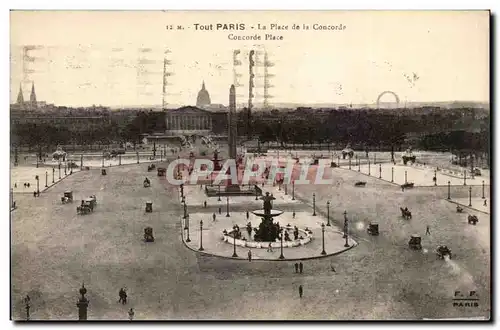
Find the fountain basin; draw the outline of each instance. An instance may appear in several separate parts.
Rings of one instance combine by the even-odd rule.
[[[222,240],[226,243],[233,245],[234,244],[241,247],[252,248],[268,248],[270,242],[272,248],[281,248],[281,241],[277,241],[273,242],[265,241],[258,242],[239,239],[234,240],[231,235],[232,231],[227,231],[226,229],[227,234],[223,233]],[[306,231],[298,228],[299,233],[299,237],[301,236],[304,238],[290,241],[283,241],[283,248],[288,248],[299,247],[306,244],[310,243],[313,237],[312,233]],[[293,231],[293,227],[284,227],[282,228],[288,231]],[[246,230],[242,232],[246,234]],[[244,226],[240,227],[244,229]]]
[[[270,211],[270,217],[276,217],[284,213],[284,211],[282,211],[273,209],[271,210]],[[253,214],[260,217],[264,217],[265,215],[265,210],[261,209],[263,210],[258,210],[252,211]]]

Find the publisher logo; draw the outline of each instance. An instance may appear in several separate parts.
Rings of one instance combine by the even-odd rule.
[[[476,291],[467,291],[469,292],[456,290],[454,293],[453,302],[453,306],[456,307],[477,308],[479,307],[479,297]]]

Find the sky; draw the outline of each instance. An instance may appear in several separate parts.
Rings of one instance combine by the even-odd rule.
[[[489,102],[489,13],[485,11],[401,11],[397,12],[375,11],[239,12],[88,11],[12,11],[11,16],[11,100],[15,101],[21,84],[27,100],[34,81],[38,100],[57,105],[76,106],[162,106],[163,58],[169,60],[166,102],[172,106],[195,104],[203,80],[213,102],[228,105],[228,90],[234,79],[232,59],[234,49],[240,49],[242,64],[235,69],[241,75],[237,89],[237,104],[248,102],[248,50],[255,49],[262,60],[266,51],[273,66],[268,68],[270,87],[270,103],[295,103],[374,104],[380,92],[391,91],[397,94],[402,102],[465,101]],[[245,31],[194,31],[194,23],[207,24],[228,23],[244,23]],[[273,34],[284,36],[282,41],[241,41],[227,39],[230,33],[242,36]],[[263,101],[263,65],[260,59],[255,70],[255,104]],[[346,26],[343,30],[313,30],[312,24]],[[291,30],[292,24],[310,24],[311,30]],[[270,30],[270,23],[289,27],[287,31]],[[257,24],[266,25],[267,31],[257,31]],[[176,30],[177,25],[182,25],[184,30]],[[166,29],[171,24],[175,30]]]

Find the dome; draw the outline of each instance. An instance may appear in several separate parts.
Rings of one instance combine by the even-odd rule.
[[[203,81],[202,86],[202,87],[198,94],[197,99],[196,105],[199,106],[203,106],[210,105],[211,103],[210,96],[208,92],[205,88],[205,85]]]

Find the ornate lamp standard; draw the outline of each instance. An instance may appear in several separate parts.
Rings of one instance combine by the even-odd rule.
[[[327,204],[327,226],[331,226],[330,223],[330,201],[327,201],[326,206]]]
[[[360,160],[356,154],[356,159],[358,166],[358,172],[360,172]]]
[[[391,182],[394,182],[394,167],[392,167],[391,170]]]
[[[257,185],[255,185],[255,200],[258,200],[258,194]]]
[[[52,179],[52,183],[56,182],[55,181],[54,179],[55,173],[55,169],[53,166],[53,172],[52,170],[53,174]]]
[[[203,222],[204,221],[200,220],[200,246],[198,250],[201,251],[205,250],[204,249],[202,243],[203,243],[202,240],[203,235],[202,237],[203,226]]]
[[[321,226],[322,228],[322,250],[321,255],[326,255],[325,246],[324,234],[325,232],[325,225],[323,222]]]
[[[294,187],[295,183],[294,185],[295,180],[293,180],[292,183],[292,200],[295,200],[294,191]]]
[[[285,259],[283,252],[283,229],[281,226],[280,231],[280,254],[279,259]]]
[[[59,172],[59,181],[61,178],[61,164],[60,162],[58,166]]]
[[[465,187],[466,183],[466,170],[464,170],[464,184],[463,184]]]
[[[181,197],[184,197],[184,186],[182,182],[180,185],[180,191]]]
[[[472,192],[472,186],[469,186],[469,205],[467,206],[471,207],[472,206],[471,202]]]
[[[233,253],[232,257],[234,258],[238,257],[237,253],[236,252],[236,246],[235,242],[236,238],[236,231],[234,226],[233,228]]]
[[[230,217],[229,210],[229,196],[227,196],[227,212],[226,217]]]
[[[451,199],[450,192],[451,188],[450,190],[450,181],[448,181],[448,197],[447,198],[448,200]]]
[[[79,292],[81,296],[76,305],[78,305],[77,306],[79,310],[79,320],[82,321],[86,321],[87,319],[87,308],[88,310],[89,300],[84,296],[87,292],[86,288],[85,288],[83,283],[82,282],[82,286],[79,291]]]
[[[348,224],[347,213],[345,210],[344,214],[345,218],[344,231],[345,241],[346,239],[344,246],[345,247],[349,247],[348,240]]]
[[[38,196],[40,192],[39,189],[39,176],[37,175],[36,174],[35,178],[37,182],[37,194]]]
[[[485,183],[483,179],[482,184],[482,199],[485,199],[485,192],[484,194],[485,188]]]
[[[368,157],[368,174],[370,177],[371,173],[370,160]]]
[[[434,186],[437,186],[437,170],[433,171],[435,172],[434,175]]]
[[[218,201],[221,201],[220,195],[221,197],[221,192],[220,183],[218,186]]]
[[[349,165],[349,170],[351,170],[351,158],[349,155],[349,164],[348,167]]]
[[[67,173],[67,161],[65,164],[64,170],[64,174],[66,177]]]
[[[287,184],[284,184],[284,190],[286,196],[287,194]]]
[[[315,201],[315,193],[313,193],[313,216],[316,216]]]
[[[379,164],[379,179],[381,179],[381,164]]]
[[[189,227],[189,214],[187,214],[185,218],[185,221],[186,225],[185,229],[187,229],[187,237],[186,242],[191,242],[189,234],[190,234]]]
[[[407,182],[407,172],[405,169],[405,185]]]
[[[105,165],[105,155],[103,152],[102,159],[102,166],[104,169]]]
[[[46,173],[45,178],[46,178],[45,183],[45,187],[48,187],[48,171],[46,171],[45,175]]]

